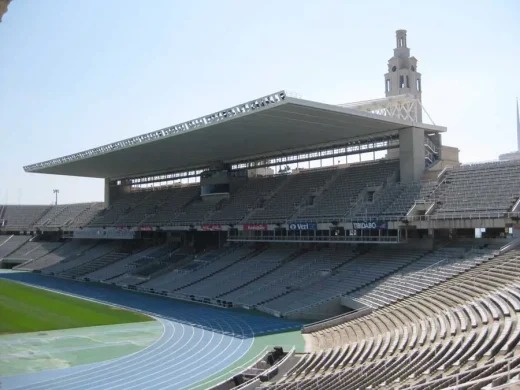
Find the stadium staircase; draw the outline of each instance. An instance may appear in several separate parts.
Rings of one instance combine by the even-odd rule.
[[[274,268],[270,270],[258,275],[254,278],[244,283],[216,296],[217,299],[227,294],[231,293],[251,284],[261,278],[269,274],[273,274],[275,272],[284,265],[289,262],[290,262],[305,253],[309,251],[308,249],[304,248],[292,253],[281,260],[279,264]]]
[[[49,212],[52,208],[52,206],[50,206],[42,212],[29,226],[31,227],[35,226],[35,224]]]
[[[79,225],[83,226],[88,224],[99,212],[95,207],[95,203],[93,203],[88,207],[87,207],[82,211],[74,218],[69,220],[65,223],[65,226],[74,225],[76,224],[76,221],[84,221]]]
[[[207,275],[188,284],[180,286],[171,291],[177,291],[193,285],[212,277],[216,274],[222,272],[236,264],[240,262],[245,261],[259,255],[259,254],[263,252],[267,249],[267,245],[261,244],[252,252],[221,268],[212,273]]]
[[[64,206],[66,207],[60,207],[56,213],[53,212],[52,207],[49,211],[49,212],[44,215],[45,218],[42,218],[42,222],[40,224],[40,220],[38,220],[37,226],[46,226],[51,224],[53,220],[54,220],[60,216],[60,215],[64,214],[69,206]],[[54,206],[57,207],[59,206]]]

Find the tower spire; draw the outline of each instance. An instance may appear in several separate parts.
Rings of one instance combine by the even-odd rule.
[[[421,79],[421,75],[417,70],[417,59],[410,55],[410,49],[407,45],[407,30],[396,30],[396,47],[394,50],[394,56],[388,60],[388,71],[385,75],[385,91],[386,97],[402,95],[406,94],[411,95],[420,101],[422,92]],[[422,110],[419,110],[417,120],[422,123]]]
[[[518,98],[517,96],[516,106],[517,105],[516,109],[517,121],[517,138],[518,150],[520,153],[520,114]]]

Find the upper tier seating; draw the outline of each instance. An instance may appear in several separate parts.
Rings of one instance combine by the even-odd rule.
[[[149,215],[155,214],[159,207],[171,196],[174,191],[159,190],[147,193],[145,197],[137,204],[115,221],[116,224],[124,226],[137,226],[143,219]]]
[[[383,160],[383,161],[358,164],[352,165],[346,169],[339,170],[337,176],[327,187],[322,194],[314,199],[314,203],[300,213],[297,218],[304,220],[325,218],[323,219],[340,218],[345,217],[352,212],[365,188],[370,185],[375,186],[383,184],[390,176],[396,172],[399,167],[399,162],[396,160]]]
[[[134,192],[126,194],[119,199],[113,202],[111,206],[100,214],[94,217],[90,224],[92,226],[109,226],[120,225],[116,223],[123,215],[129,212],[140,204],[150,193],[144,191],[142,192]]]
[[[54,206],[50,207],[49,211],[42,216],[35,224],[37,226],[41,228],[44,227],[56,227],[79,226],[83,226],[90,222],[94,215],[100,212],[104,204],[97,202],[99,203],[87,203],[69,204]]]
[[[260,206],[263,201],[271,197],[282,183],[289,179],[287,175],[277,175],[272,177],[249,179],[246,184],[239,189],[222,208],[211,215],[206,221],[208,222],[231,223],[236,223],[242,220],[252,211]]]
[[[205,218],[216,206],[216,204],[211,202],[207,202],[201,199],[196,199],[186,205],[181,209],[170,219],[170,223],[174,225],[183,224],[187,225],[193,223],[201,224]]]
[[[520,196],[520,161],[503,161],[482,164],[464,165],[448,170],[443,183],[435,193],[435,199],[438,204],[434,214],[439,218],[452,217],[458,217],[471,214],[478,214],[482,216],[498,216],[508,212]]]
[[[402,217],[406,215],[416,201],[426,200],[430,197],[433,191],[438,186],[437,182],[426,182],[422,183],[417,183],[405,184],[397,183],[383,188],[375,194],[373,202],[363,205],[357,214],[358,217],[362,217],[379,218],[384,219],[390,217]]]
[[[24,236],[6,235],[2,235],[0,238],[0,259],[5,257],[14,251],[21,246],[32,237],[30,236]]]
[[[21,206],[13,205],[0,206],[0,219],[5,221],[4,229],[21,230],[26,230],[34,226],[34,225],[52,206],[35,206],[25,205]]]
[[[406,215],[416,201],[425,201],[429,199],[438,184],[437,182],[425,182],[423,183],[399,184],[401,190],[395,197],[392,202],[388,204],[385,208],[380,211],[379,215],[386,217],[402,217]]]
[[[284,222],[292,216],[302,207],[308,204],[308,198],[319,191],[328,181],[332,179],[337,170],[335,167],[331,169],[304,171],[290,175],[281,188],[260,208],[252,213],[247,220],[251,222],[259,221],[262,222],[266,221],[271,222]]]
[[[92,203],[90,207],[86,208],[73,219],[69,226],[72,227],[83,227],[88,225],[93,219],[96,216],[102,211],[104,207],[104,203]]]
[[[305,389],[336,390],[366,388],[423,389],[442,389],[456,384],[461,388],[480,389],[494,380],[490,379],[472,387],[463,384],[501,372],[507,374],[507,366],[514,368],[520,364],[520,358],[513,355],[520,340],[520,251],[515,251],[493,258],[471,270],[411,297],[377,310],[368,315],[312,332],[306,336],[310,344],[310,352],[274,384],[263,384],[265,389]]]
[[[169,191],[170,196],[161,204],[155,209],[155,213],[151,214],[142,221],[142,224],[159,225],[168,225],[181,208],[193,199],[200,194],[200,187],[197,185],[190,185],[185,187],[175,188]]]

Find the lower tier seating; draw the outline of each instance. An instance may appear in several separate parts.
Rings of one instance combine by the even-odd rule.
[[[32,237],[28,236],[5,235],[0,236],[0,259],[4,258],[20,247],[25,243]]]
[[[275,383],[264,387],[271,389],[335,389],[388,388],[441,389],[456,383],[461,384],[505,370],[505,366],[516,367],[520,362],[520,358],[515,355],[520,336],[520,250],[514,250],[504,255],[497,256],[460,275],[411,297],[376,310],[369,315],[312,332],[306,335],[310,343],[310,352],[289,372]],[[493,381],[489,380],[470,388],[480,388]]]

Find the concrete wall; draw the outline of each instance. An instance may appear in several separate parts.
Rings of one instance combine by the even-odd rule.
[[[425,169],[424,130],[416,127],[411,127],[399,130],[400,148],[399,147],[400,163],[400,177],[402,183],[409,183],[421,180]]]
[[[284,318],[291,319],[322,320],[323,319],[340,315],[345,313],[346,311],[345,307],[341,303],[341,299],[342,298],[338,297],[324,303],[313,306],[301,311],[293,313],[290,313]]]
[[[306,334],[317,331],[321,330],[353,320],[367,315],[373,312],[373,308],[366,307],[363,309],[343,315],[323,321],[308,325],[303,327],[302,334]]]
[[[116,199],[123,196],[131,191],[131,184],[129,180],[125,181],[122,181],[121,185],[115,186],[116,185],[110,186],[110,179],[105,179],[104,192],[104,207],[106,208],[110,206],[114,201]]]
[[[343,296],[341,299],[341,301],[342,305],[348,308],[356,310],[360,310],[366,308],[366,306],[354,300],[347,296]]]
[[[448,166],[451,163],[452,166],[456,166],[460,165],[459,154],[460,150],[458,148],[444,145],[442,145],[441,150],[441,160],[445,162]]]

